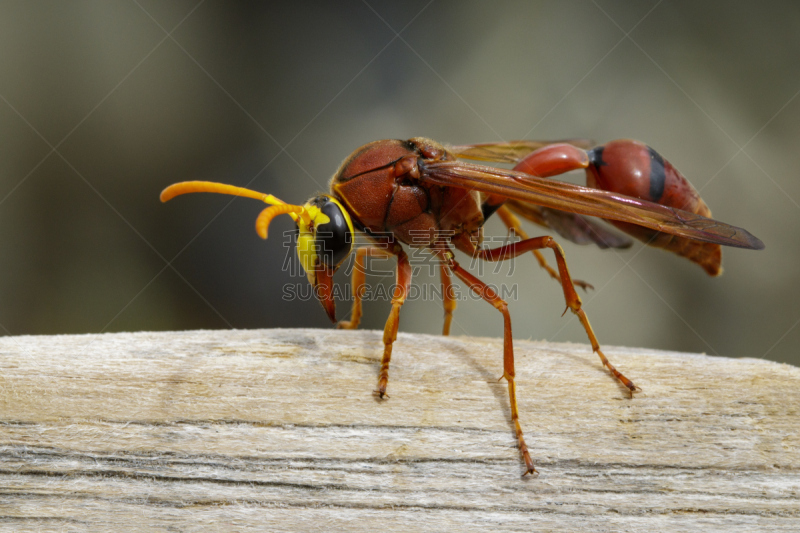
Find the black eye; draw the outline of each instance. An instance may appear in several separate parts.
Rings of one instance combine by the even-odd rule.
[[[315,239],[321,262],[330,267],[336,268],[345,260],[350,253],[352,246],[352,233],[347,221],[338,204],[325,197],[320,206],[320,211],[328,217],[331,221],[317,226]]]

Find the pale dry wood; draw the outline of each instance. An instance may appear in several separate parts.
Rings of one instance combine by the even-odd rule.
[[[515,342],[521,418],[540,477],[525,478],[509,419],[499,340],[401,334],[395,345],[389,385],[390,400],[373,398],[382,347],[380,331],[260,330],[33,337],[0,338],[0,454],[0,528],[23,530],[303,531],[307,530],[574,531],[787,531],[800,529],[800,369],[761,360],[724,358],[607,347],[606,354],[644,390],[631,401],[585,345]]]

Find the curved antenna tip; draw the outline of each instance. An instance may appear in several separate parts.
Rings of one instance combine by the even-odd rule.
[[[280,204],[268,207],[261,211],[256,220],[255,228],[257,233],[261,238],[266,240],[268,236],[268,227],[273,218],[282,214],[288,214],[295,219],[298,215],[302,216],[305,211],[303,207],[289,204]]]

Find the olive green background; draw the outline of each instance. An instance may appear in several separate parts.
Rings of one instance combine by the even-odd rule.
[[[179,180],[206,179],[248,186],[298,204],[322,189],[343,158],[360,145],[377,139],[427,136],[445,143],[471,143],[526,138],[590,137],[601,142],[629,136],[649,143],[680,169],[702,193],[717,219],[747,228],[767,244],[763,252],[724,249],[725,275],[714,280],[686,260],[639,245],[620,253],[564,244],[573,275],[595,285],[583,300],[601,343],[765,358],[800,364],[800,274],[800,182],[797,156],[800,136],[800,6],[797,2],[591,1],[252,2],[119,0],[62,2],[0,1],[0,332],[9,335],[206,328],[331,327],[318,302],[299,299],[284,302],[283,291],[307,282],[285,269],[289,251],[282,233],[293,227],[287,216],[275,221],[266,244],[253,231],[258,202],[210,195],[182,197],[162,206],[157,197],[162,187]],[[517,289],[510,302],[515,338],[586,342],[581,326],[565,309],[560,289],[527,256],[484,278]],[[483,301],[465,300],[457,309],[452,334],[501,336],[502,317]],[[416,299],[402,310],[400,331],[436,333],[441,329],[441,302]],[[385,300],[366,303],[364,326],[381,329],[390,305]],[[422,285],[439,283],[426,266],[415,280]],[[486,232],[502,239],[506,232],[493,220]],[[379,274],[368,281],[388,288],[391,278]],[[347,302],[338,304],[340,318],[350,312]]]

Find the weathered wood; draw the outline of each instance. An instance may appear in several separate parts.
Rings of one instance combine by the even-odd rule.
[[[380,331],[262,330],[0,338],[0,527],[35,530],[377,530],[738,531],[797,531],[800,525],[800,369],[772,362],[606,347],[607,356],[644,390],[631,401],[585,345],[515,342],[521,418],[540,477],[521,478],[523,467],[510,426],[506,383],[496,381],[502,372],[501,340],[401,334],[395,346],[389,384],[390,400],[378,401],[373,395],[382,348]]]

